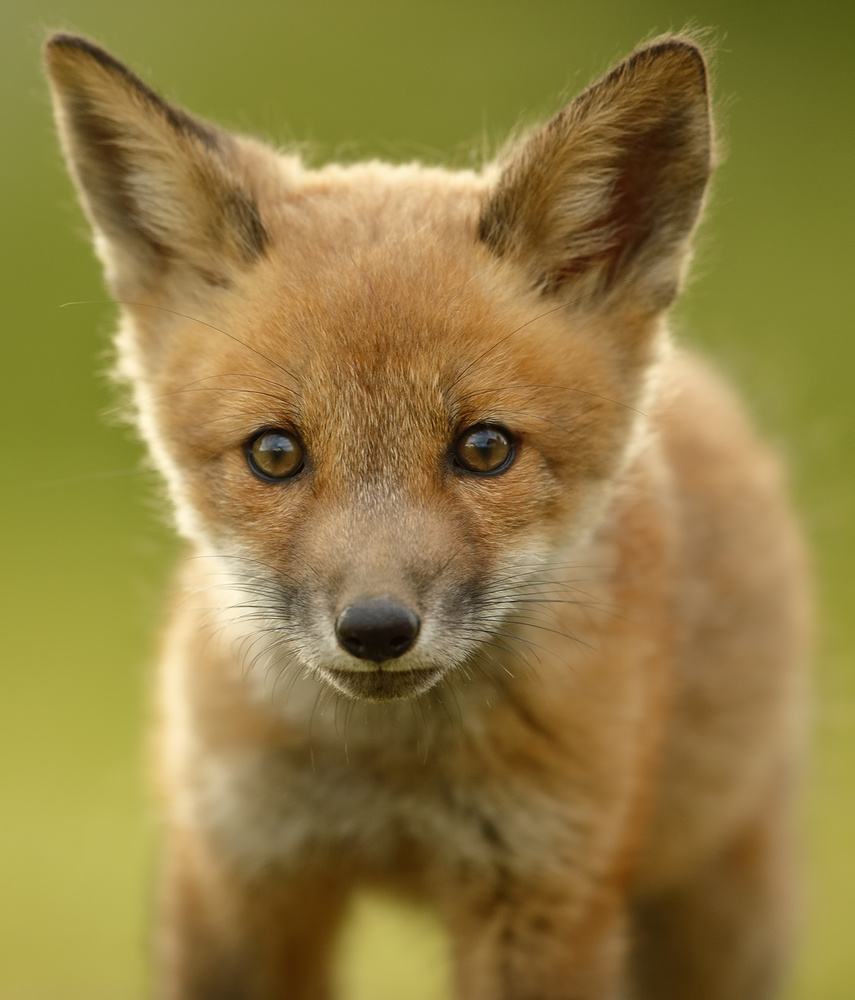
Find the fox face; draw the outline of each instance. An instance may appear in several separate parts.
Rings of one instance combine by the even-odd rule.
[[[461,239],[460,260],[437,259],[416,245],[405,268],[389,277],[388,249],[347,247],[331,271],[310,273],[284,309],[277,305],[248,324],[237,315],[222,327],[230,337],[191,321],[180,333],[182,362],[165,365],[169,377],[154,383],[150,420],[170,444],[165,462],[187,531],[205,553],[219,556],[225,578],[231,578],[241,610],[256,610],[282,653],[351,694],[373,697],[415,692],[470,658],[516,609],[532,579],[586,531],[603,490],[625,453],[638,415],[624,400],[637,394],[614,364],[602,363],[583,334],[568,336],[536,294],[502,303],[496,276]],[[550,363],[556,337],[568,342],[563,364]],[[421,279],[429,294],[406,295]],[[405,231],[394,249],[399,265]],[[277,282],[278,265],[270,261],[271,281]],[[210,338],[227,341],[212,351]]]
[[[521,624],[528,600],[557,564],[566,564],[606,512],[611,487],[644,433],[644,403],[665,343],[660,317],[677,292],[710,167],[710,130],[703,62],[692,44],[674,39],[639,51],[501,161],[475,173],[373,163],[314,171],[251,140],[228,135],[167,104],[108,55],[81,39],[57,35],[47,50],[61,132],[123,320],[118,342],[120,371],[133,388],[139,427],[168,483],[180,529],[218,570],[220,615],[244,642],[295,671],[313,672],[345,695],[377,700],[418,695],[455,670],[500,669],[507,623]]]

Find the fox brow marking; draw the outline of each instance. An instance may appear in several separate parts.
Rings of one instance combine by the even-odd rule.
[[[462,370],[450,385],[446,389],[446,393],[455,387],[468,372],[477,364],[511,337],[535,322],[574,303],[562,303],[537,315],[514,329],[494,343],[467,365]]]
[[[219,333],[260,357],[264,361],[285,373],[299,386],[300,381],[295,374],[274,360],[231,333],[190,315],[159,305],[122,300],[104,299],[106,300],[84,300],[62,303],[59,308],[64,308],[68,306],[97,304],[101,305],[110,304],[152,309],[167,313],[207,327]]]
[[[201,378],[173,390],[144,398],[145,403],[185,393],[206,392],[221,394],[230,393],[240,395],[248,395],[261,396],[282,403],[282,397],[274,393],[245,388],[221,387],[208,387],[198,386],[197,383],[207,379]],[[282,386],[278,386],[285,392],[291,393],[294,391]],[[222,419],[232,414],[220,414],[216,419]],[[118,407],[108,413],[120,412],[122,408]],[[221,375],[206,377],[208,378],[225,377]],[[240,377],[254,377],[249,375],[241,375]],[[242,411],[246,414],[250,411]]]
[[[513,384],[474,390],[460,397],[461,401],[469,400],[473,397],[494,392],[500,392],[513,389],[552,389],[578,393],[602,400],[624,408],[643,416],[648,416],[645,412],[619,400],[613,399],[597,393],[577,387],[557,385],[542,383],[530,383],[528,384]]]

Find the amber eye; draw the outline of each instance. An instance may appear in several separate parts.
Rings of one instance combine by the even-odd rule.
[[[463,432],[456,442],[454,452],[457,463],[470,472],[482,475],[496,474],[502,472],[510,466],[514,459],[514,447],[513,440],[509,432],[498,426],[484,424],[475,426]]]
[[[247,442],[245,449],[248,465],[253,474],[264,481],[277,481],[294,476],[303,468],[304,454],[302,446],[293,434],[281,429],[269,429],[261,432]]]

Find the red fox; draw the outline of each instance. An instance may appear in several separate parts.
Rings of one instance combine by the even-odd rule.
[[[122,318],[117,340],[118,374],[132,389],[138,427],[164,477],[187,549],[159,676],[157,746],[165,845],[156,925],[157,995],[164,1000],[320,1000],[330,994],[329,957],[353,889],[376,885],[434,910],[450,932],[455,994],[463,1000],[755,1000],[778,997],[793,939],[793,805],[798,782],[808,606],[801,539],[787,503],[779,465],[716,375],[672,344],[663,320],[681,285],[714,157],[705,61],[693,40],[673,35],[643,46],[497,161],[476,172],[370,162],[311,169],[257,141],[219,130],[165,101],[110,55],[86,39],[59,33],[45,47],[59,133]]]

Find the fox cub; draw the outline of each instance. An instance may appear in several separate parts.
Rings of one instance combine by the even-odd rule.
[[[156,934],[158,996],[167,1000],[318,1000],[329,995],[329,955],[353,888],[374,885],[431,906],[450,930],[455,994],[465,1000],[753,1000],[777,996],[792,939],[792,809],[800,740],[801,669],[806,623],[802,555],[776,463],[728,392],[702,364],[672,347],[662,318],[678,293],[712,164],[706,64],[693,41],[670,36],[639,49],[501,159],[477,172],[372,162],[312,170],[254,140],[225,133],[165,101],[110,55],[81,37],[55,35],[45,49],[59,132],[123,321],[117,339],[120,375],[132,388],[139,429],[165,479],[187,548],[160,674],[157,748],[165,840]]]

